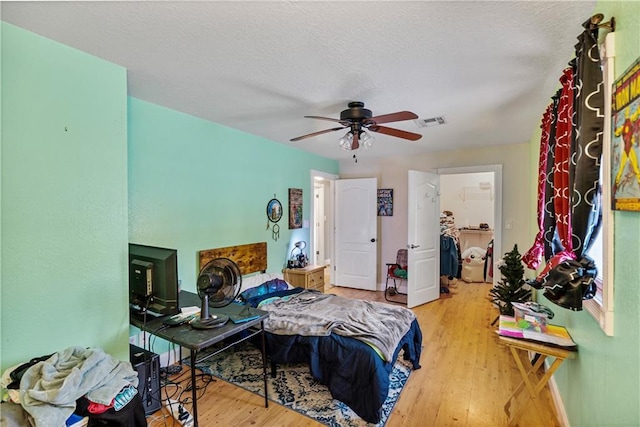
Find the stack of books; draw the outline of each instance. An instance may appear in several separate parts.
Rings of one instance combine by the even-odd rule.
[[[546,331],[541,331],[523,327],[516,321],[515,317],[511,316],[501,315],[499,321],[499,325],[498,334],[503,336],[528,340],[549,344],[562,347],[576,347],[577,345],[573,340],[568,331],[565,327],[551,324],[546,324]]]

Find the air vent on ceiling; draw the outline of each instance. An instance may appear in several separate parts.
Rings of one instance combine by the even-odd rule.
[[[415,120],[417,126],[422,128],[427,127],[431,127],[441,125],[446,123],[446,119],[442,116],[438,116],[438,117],[429,118],[425,119],[419,119]]]

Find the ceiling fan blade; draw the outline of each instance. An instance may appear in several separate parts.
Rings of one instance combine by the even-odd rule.
[[[344,127],[337,127],[335,128],[327,129],[320,131],[315,132],[297,137],[290,139],[291,142],[301,141],[300,140],[330,132],[344,129]]]
[[[342,122],[342,120],[341,119],[331,118],[319,116],[304,116],[305,118],[309,118],[323,120],[335,122]]]
[[[364,121],[365,124],[379,124],[399,121],[412,120],[419,118],[416,114],[408,111],[401,111],[399,112],[382,115],[372,117]]]
[[[351,150],[355,150],[359,148],[359,136],[358,132],[354,132],[353,134],[353,138],[351,146]]]
[[[373,125],[367,128],[374,132],[380,133],[392,136],[409,140],[414,141],[418,140],[423,136],[420,134],[414,133],[389,127]]]

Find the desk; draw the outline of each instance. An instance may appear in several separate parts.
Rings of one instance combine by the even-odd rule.
[[[157,318],[147,318],[146,324],[138,317],[131,316],[130,323],[140,329],[190,350],[190,364],[192,387],[192,393],[194,426],[198,427],[197,406],[197,399],[195,365],[200,362],[259,334],[261,334],[264,384],[265,388],[265,407],[268,407],[266,359],[264,332],[264,320],[269,316],[268,312],[252,308],[250,313],[260,316],[244,323],[235,324],[230,320],[223,326],[218,328],[201,330],[195,329],[188,324],[164,329],[162,323],[165,317]],[[196,357],[197,352],[218,343],[243,331],[248,331],[247,335],[232,342],[221,349],[199,360]],[[180,307],[201,306],[200,298],[195,294],[182,290],[179,295]],[[211,309],[211,313],[237,314],[244,306],[233,303],[226,307]]]
[[[545,386],[553,374],[565,359],[570,358],[574,358],[578,349],[572,349],[549,346],[542,343],[534,342],[522,339],[500,336],[500,341],[508,346],[515,360],[523,380],[509,398],[507,402],[504,406],[504,410],[509,419],[508,426],[515,426],[519,417],[520,417],[529,403],[533,403],[538,413],[542,415],[543,410],[539,401],[539,393]],[[522,405],[515,414],[511,415],[510,410],[512,400],[516,400],[525,387],[529,393],[529,399],[523,402]],[[533,364],[526,369],[520,356],[519,351],[526,352],[533,352],[541,355]],[[548,356],[555,358],[549,369],[545,373],[539,380],[536,374]]]

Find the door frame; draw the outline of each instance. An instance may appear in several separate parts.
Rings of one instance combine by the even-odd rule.
[[[313,201],[311,204],[312,209],[314,209],[314,218],[318,220],[311,224],[311,228],[310,232],[312,236],[309,241],[314,243],[315,247],[310,246],[309,256],[309,263],[316,265],[324,265],[328,259],[327,255],[324,248],[324,243],[326,239],[326,225],[322,217],[326,218],[324,211],[326,203],[324,199],[325,195],[328,191],[328,186],[322,181],[317,181],[314,186],[312,197],[313,197]]]
[[[440,175],[449,175],[488,172],[494,172],[494,186],[495,190],[494,199],[494,231],[493,262],[494,272],[499,271],[497,266],[498,260],[501,256],[497,256],[503,253],[502,248],[502,164],[494,164],[492,165],[483,165],[460,167],[440,168],[435,171]],[[500,279],[499,274],[493,274],[493,281],[494,287]]]
[[[324,213],[327,218],[325,228],[331,231],[325,234],[328,241],[324,241],[325,258],[329,259],[332,264],[334,261],[334,240],[333,231],[335,227],[334,222],[334,216],[335,202],[334,198],[335,190],[335,180],[339,179],[339,175],[310,169],[310,192],[311,196],[310,221],[311,227],[315,227],[316,220],[315,215],[315,205],[317,202],[314,196],[315,192],[315,186],[317,181],[328,181],[329,188],[325,195],[325,206]],[[313,229],[311,229],[309,235],[310,251],[316,251],[316,244]],[[331,281],[334,276],[330,274]]]

